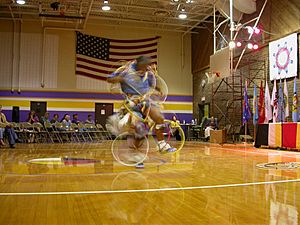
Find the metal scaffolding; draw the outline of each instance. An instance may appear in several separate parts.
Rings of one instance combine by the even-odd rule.
[[[240,51],[234,49],[236,48],[230,48],[230,53],[229,57],[230,63],[230,72],[229,76],[220,75],[222,78],[217,82],[212,83],[211,88],[211,112],[213,116],[218,118],[220,125],[227,128],[229,133],[233,133],[234,134],[241,125],[242,120],[243,102],[243,89],[246,78],[250,83],[255,83],[255,79],[263,72],[264,81],[266,78],[266,66],[264,61],[251,58],[251,52],[244,57],[247,50],[246,46]],[[266,6],[267,0],[264,3],[257,17],[242,24],[233,20],[233,0],[230,0],[230,15],[226,15],[221,22],[216,21],[216,6],[214,6],[214,28],[213,32],[214,48],[214,55],[221,43],[225,44],[221,47],[228,47],[230,42],[235,42],[239,35],[239,33],[245,26],[250,24],[254,27],[257,27],[262,14]],[[250,41],[252,37],[253,33],[246,38]],[[230,34],[229,40],[226,39],[226,34]],[[218,44],[218,36],[220,40]]]

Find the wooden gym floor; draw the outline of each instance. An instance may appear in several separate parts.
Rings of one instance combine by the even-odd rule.
[[[211,224],[215,225],[232,224],[298,224],[298,210],[300,206],[300,169],[294,168],[290,169],[274,168],[274,162],[295,162],[300,161],[300,153],[294,152],[260,149],[256,149],[249,145],[240,144],[234,145],[226,144],[222,146],[213,144],[194,142],[187,142],[181,152],[175,155],[161,155],[156,152],[151,152],[145,164],[145,169],[138,169],[122,166],[113,160],[110,150],[110,142],[94,144],[18,144],[16,149],[0,148],[0,225],[60,225],[137,224],[141,225],[148,224]],[[256,166],[260,163],[269,163],[267,170]],[[288,165],[296,167],[297,163]]]

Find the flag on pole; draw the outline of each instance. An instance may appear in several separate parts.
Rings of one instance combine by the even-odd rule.
[[[264,95],[263,85],[263,81],[261,81],[260,90],[259,100],[258,105],[259,116],[258,123],[260,124],[265,122],[265,110]]]
[[[253,124],[256,125],[258,121],[259,117],[258,110],[258,102],[257,95],[256,84],[254,84],[253,95]]]
[[[278,114],[278,98],[277,89],[276,80],[274,80],[273,90],[272,93],[271,102],[271,106],[273,106],[273,121],[274,123],[277,122]]]
[[[265,122],[268,123],[272,118],[272,113],[271,102],[269,89],[267,81],[266,80],[265,91],[265,99],[264,97],[265,102],[264,107],[265,105]]]
[[[284,104],[285,109],[284,110],[285,114],[285,118],[289,117],[289,110],[288,95],[288,89],[286,79],[284,81],[284,88],[283,92],[284,100],[285,106]]]
[[[247,92],[247,80],[245,83],[244,91],[244,95],[243,110],[243,126],[251,117],[251,113],[249,105],[248,97]]]
[[[298,107],[298,103],[297,88],[296,77],[294,80],[293,100],[292,111],[292,116],[293,122],[298,122],[299,117],[298,112],[299,114]]]
[[[284,122],[285,116],[285,101],[282,88],[282,83],[280,79],[280,82],[278,96],[278,104],[277,102],[278,107],[277,122]]]

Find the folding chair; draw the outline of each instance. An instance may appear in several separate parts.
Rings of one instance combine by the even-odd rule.
[[[58,132],[55,128],[55,125],[50,124],[52,123],[46,122],[45,121],[44,127],[45,125],[45,130],[48,132],[49,136],[49,137],[53,143],[56,141],[60,143],[62,143],[62,141],[59,134],[59,130]]]

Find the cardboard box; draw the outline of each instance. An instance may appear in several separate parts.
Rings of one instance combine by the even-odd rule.
[[[212,143],[216,143],[221,144],[226,143],[226,130],[224,129],[222,130],[211,130],[210,133],[210,142]]]

